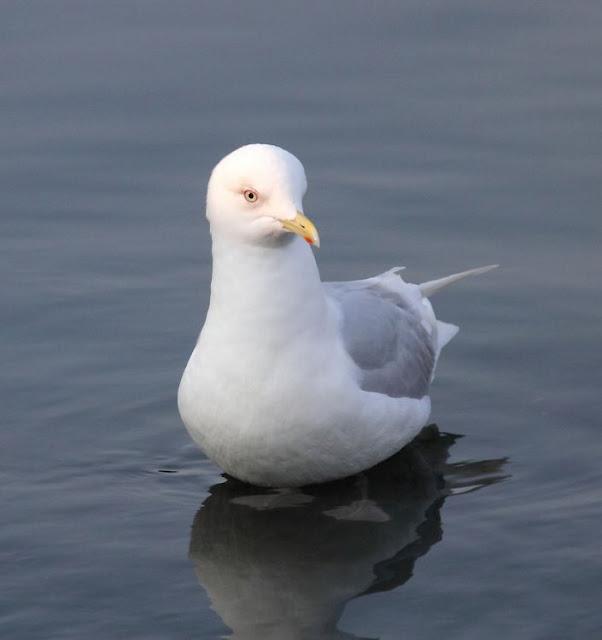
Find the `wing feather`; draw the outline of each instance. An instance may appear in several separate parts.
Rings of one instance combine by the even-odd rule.
[[[421,303],[422,295],[414,291],[414,285],[408,285],[391,272],[366,280],[337,283],[325,283],[326,294],[338,304],[342,315],[342,335],[345,347],[360,371],[360,385],[364,390],[382,393],[392,397],[404,397],[419,398],[427,395],[435,361],[435,347],[432,333],[425,326]]]

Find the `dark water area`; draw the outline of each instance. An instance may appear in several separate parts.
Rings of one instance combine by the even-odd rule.
[[[560,639],[601,637],[602,553],[602,393],[602,243],[602,7],[597,2],[476,2],[330,3],[4,2],[0,7],[0,280],[2,297],[0,475],[2,490],[0,636],[7,639],[202,638]],[[323,246],[316,255],[324,280],[354,279],[406,264],[406,280],[419,281],[495,261],[503,268],[460,284],[433,299],[439,318],[461,325],[461,332],[444,353],[432,391],[433,420],[444,434],[415,444],[382,469],[331,486],[269,492],[230,481],[190,443],[174,404],[179,378],[198,334],[208,299],[211,248],[203,211],[204,186],[213,163],[237,146],[258,140],[284,146],[304,161],[310,186],[304,207],[319,228]]]

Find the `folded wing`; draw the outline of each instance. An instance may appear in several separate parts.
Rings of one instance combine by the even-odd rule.
[[[426,318],[426,311],[422,305],[422,295],[417,286],[408,284],[392,271],[366,280],[324,284],[328,296],[338,304],[342,315],[341,331],[345,347],[359,369],[361,389],[398,397],[420,398],[427,394],[436,359],[436,347],[433,330]]]

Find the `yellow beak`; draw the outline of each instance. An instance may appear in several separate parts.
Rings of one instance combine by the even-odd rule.
[[[310,244],[319,247],[320,243],[318,232],[314,224],[304,215],[298,211],[294,219],[288,220],[280,220],[283,228],[302,237]]]

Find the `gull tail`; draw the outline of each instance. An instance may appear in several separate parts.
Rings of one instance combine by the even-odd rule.
[[[444,277],[439,279],[428,281],[418,285],[423,296],[427,298],[442,289],[468,276],[482,274],[498,267],[500,265],[494,264],[472,269]]]

